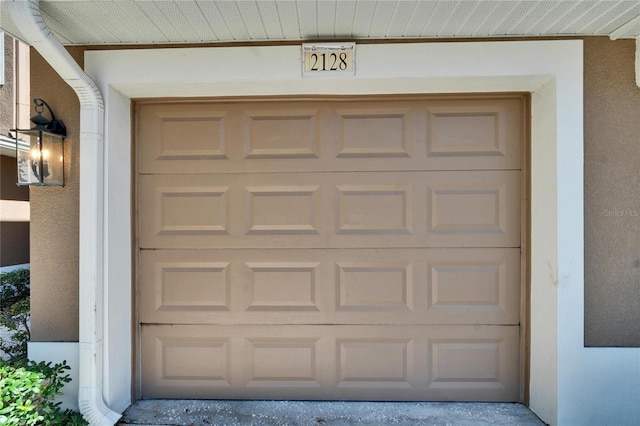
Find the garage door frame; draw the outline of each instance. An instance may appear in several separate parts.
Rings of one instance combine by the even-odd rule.
[[[598,372],[606,366],[601,353],[583,347],[584,246],[583,145],[583,42],[579,40],[544,41],[438,42],[366,45],[359,49],[360,64],[377,64],[380,57],[393,58],[380,67],[360,67],[356,77],[331,81],[308,81],[299,76],[299,46],[179,48],[138,50],[102,50],[85,52],[85,69],[105,96],[105,113],[81,119],[98,120],[97,129],[105,123],[104,143],[81,149],[81,178],[86,186],[102,189],[93,196],[81,198],[80,243],[97,250],[80,254],[80,260],[93,273],[80,275],[80,321],[97,339],[95,343],[80,341],[79,374],[97,385],[90,395],[114,410],[123,411],[132,401],[132,262],[131,99],[197,96],[233,96],[312,93],[317,94],[531,92],[531,310],[530,407],[549,424],[582,413],[569,407],[581,398],[595,402],[613,388]],[[622,369],[635,365],[625,352],[614,348],[607,351],[608,362],[620,364]],[[246,64],[254,63],[258,52],[270,67],[246,68]],[[57,348],[55,341],[36,345],[46,351]],[[96,348],[103,357],[95,359],[90,348]],[[78,350],[70,350],[67,359],[74,359]],[[576,373],[576,363],[585,367]]]

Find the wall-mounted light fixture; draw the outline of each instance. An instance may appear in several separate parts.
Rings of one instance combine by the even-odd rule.
[[[31,121],[35,126],[29,130],[12,129],[16,144],[17,174],[17,185],[50,186],[64,186],[65,182],[64,175],[64,142],[66,135],[66,128],[62,120],[57,120],[49,105],[42,99],[34,98],[36,116],[31,117]],[[51,120],[43,116],[44,106],[48,110]]]

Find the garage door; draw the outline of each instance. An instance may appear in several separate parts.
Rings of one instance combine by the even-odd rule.
[[[521,156],[524,137],[524,99],[515,95],[478,98],[387,98],[181,102],[141,102],[136,105],[138,161],[138,302],[141,392],[142,398],[249,398],[383,400],[518,400],[520,387],[521,235]]]

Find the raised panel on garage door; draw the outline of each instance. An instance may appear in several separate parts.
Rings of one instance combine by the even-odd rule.
[[[138,273],[137,279],[140,395],[144,398],[217,398],[519,401],[521,387],[522,216],[522,163],[526,107],[523,96],[506,94],[457,98],[450,96],[365,97],[300,100],[146,101],[136,104]]]

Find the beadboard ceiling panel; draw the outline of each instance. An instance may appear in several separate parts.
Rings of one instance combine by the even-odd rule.
[[[607,35],[615,38],[634,38],[640,36],[640,2],[633,0],[524,0],[520,1],[508,0],[306,0],[170,0],[40,0],[40,6],[44,20],[64,45],[118,44],[217,43],[260,41],[356,40],[371,39],[501,37]],[[0,27],[20,39],[20,31],[12,22],[2,0],[0,4]]]

